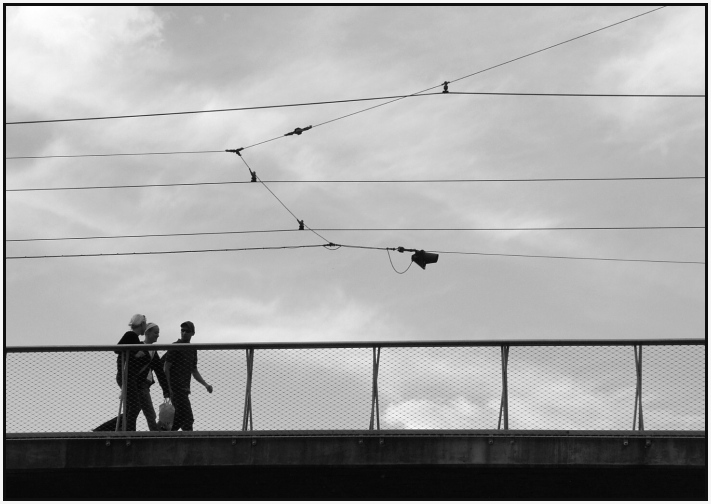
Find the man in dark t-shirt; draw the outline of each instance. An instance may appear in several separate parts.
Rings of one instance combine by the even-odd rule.
[[[201,376],[197,367],[197,350],[170,350],[166,353],[164,369],[168,384],[171,401],[175,409],[175,413],[172,430],[176,431],[182,428],[185,431],[192,431],[194,419],[189,398],[191,377],[193,377],[206,388],[210,394],[214,389]],[[181,339],[173,344],[189,344],[192,337],[195,333],[195,328],[193,322],[187,321],[181,324]]]

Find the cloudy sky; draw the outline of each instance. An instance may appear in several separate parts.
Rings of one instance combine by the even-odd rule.
[[[6,125],[6,159],[5,169],[5,317],[7,345],[114,344],[124,332],[131,314],[142,313],[162,327],[162,344],[177,339],[181,321],[192,320],[198,329],[194,342],[287,342],[318,341],[702,338],[705,333],[705,265],[690,263],[601,261],[508,256],[552,256],[705,262],[705,229],[435,231],[431,229],[705,226],[705,179],[515,182],[326,183],[336,181],[662,177],[697,177],[705,175],[705,98],[559,97],[449,94],[405,99],[333,122],[327,122],[385,101],[103,120]],[[651,10],[643,6],[604,7],[6,7],[6,122],[196,111],[406,95],[450,81],[449,91],[516,93],[641,94],[703,94],[705,89],[705,8],[669,7],[485,72],[477,72]],[[320,245],[327,242],[362,247],[393,247],[486,254],[441,254],[437,264],[407,270],[411,255],[381,250],[311,248],[112,256],[125,253]],[[40,191],[8,191],[27,189],[250,181],[249,169],[236,155],[222,151],[277,139],[242,151],[246,162],[292,213],[326,240],[305,229],[261,183]],[[168,152],[202,153],[123,156],[47,157]],[[106,254],[102,256],[25,259],[15,257]],[[307,125],[320,125],[298,136],[281,135]],[[183,236],[112,238],[117,236],[187,234]]]

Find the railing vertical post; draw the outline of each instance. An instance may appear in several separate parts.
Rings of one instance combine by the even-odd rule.
[[[253,430],[252,416],[251,390],[253,371],[253,365],[254,349],[246,349],[247,373],[247,379],[244,406],[242,431]]]
[[[372,388],[371,411],[369,430],[374,430],[374,425],[378,428],[375,430],[380,430],[379,415],[379,408],[378,387],[377,382],[379,367],[380,351],[380,347],[373,347],[373,373]]]
[[[122,353],[122,388],[123,410],[123,422],[122,431],[126,432],[127,424],[127,388],[128,372],[128,368],[130,353],[126,351]]]
[[[498,423],[497,429],[501,429],[502,414],[503,414],[504,424],[504,430],[508,430],[508,398],[507,375],[507,370],[509,350],[509,346],[501,346],[502,370],[502,391]]]
[[[637,352],[637,345],[634,345],[634,349],[636,370],[636,386],[635,401],[633,417],[633,430],[636,430],[637,426],[637,418],[639,421],[639,429],[640,431],[644,430],[643,414],[642,407],[642,345],[639,346],[639,355]],[[637,409],[639,405],[639,417],[637,414]]]
[[[121,424],[122,410],[125,406],[125,394],[126,390],[125,371],[125,354],[123,351],[121,354],[121,366],[122,386],[121,390],[119,407],[116,419],[115,433],[119,431],[119,427]]]

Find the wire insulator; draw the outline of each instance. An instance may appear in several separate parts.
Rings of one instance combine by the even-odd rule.
[[[251,178],[251,182],[257,182],[257,178],[256,171],[251,171],[250,169]]]
[[[447,81],[446,80],[443,84],[444,88],[442,92],[445,93],[449,93],[448,86],[449,82]]]
[[[225,152],[229,152],[234,153],[241,157],[240,151],[241,151],[245,148],[239,148],[237,149],[226,149]]]
[[[303,132],[308,130],[312,128],[312,126],[310,125],[304,128],[297,127],[293,132],[290,132],[284,135],[285,136],[290,136],[295,134],[297,135],[301,135]]]
[[[305,225],[303,220],[297,220],[297,221],[299,224],[299,230],[304,230],[304,227]]]

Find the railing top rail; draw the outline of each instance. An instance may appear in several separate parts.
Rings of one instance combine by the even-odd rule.
[[[703,338],[688,338],[686,339],[629,339],[619,340],[611,339],[589,340],[449,340],[423,341],[380,341],[358,342],[284,342],[262,343],[247,342],[239,343],[192,343],[185,345],[157,343],[150,346],[152,350],[220,350],[261,349],[311,349],[395,347],[470,347],[537,346],[541,347],[564,346],[621,346],[644,345],[671,345],[675,346],[706,345],[707,340]],[[146,349],[142,343],[135,345],[68,345],[46,346],[5,346],[5,353],[40,352],[70,352],[139,350]]]

